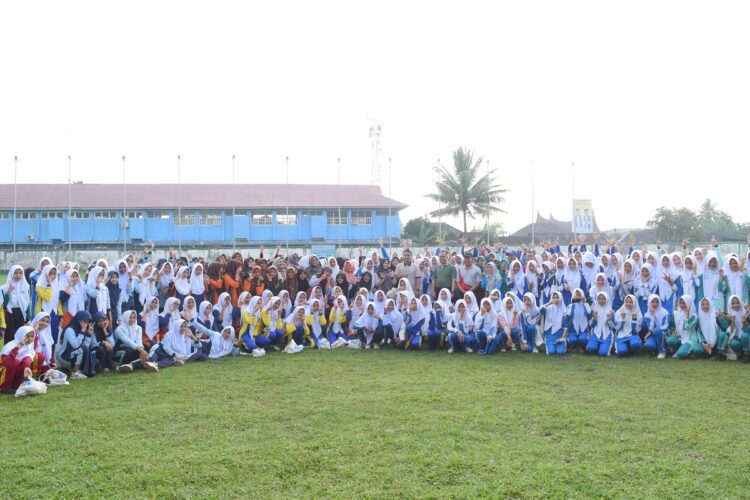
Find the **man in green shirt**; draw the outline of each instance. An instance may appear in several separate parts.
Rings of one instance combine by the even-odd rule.
[[[439,292],[442,288],[446,288],[452,293],[456,286],[457,273],[455,266],[448,263],[448,254],[446,250],[440,252],[439,261],[439,265],[435,266],[432,273],[432,296],[433,300],[437,300]]]

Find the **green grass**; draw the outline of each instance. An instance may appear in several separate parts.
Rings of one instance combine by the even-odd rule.
[[[46,395],[22,399],[4,397],[0,402],[5,434],[1,458],[0,497],[249,497],[544,497],[740,497],[749,495],[748,411],[750,400],[748,366],[729,362],[657,360],[650,357],[617,360],[574,355],[554,360],[541,355],[507,353],[485,358],[474,355],[339,350],[288,355],[274,352],[261,359],[242,357],[167,369],[157,374],[108,375],[49,390]]]

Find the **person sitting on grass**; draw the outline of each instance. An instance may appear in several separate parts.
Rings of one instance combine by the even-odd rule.
[[[516,296],[506,296],[502,303],[501,312],[497,314],[498,331],[498,344],[502,353],[508,349],[515,352],[521,341],[521,330],[519,309],[516,306]]]
[[[661,306],[661,300],[657,294],[651,294],[648,300],[648,308],[644,316],[642,324],[642,332],[645,331],[644,340],[644,345],[646,349],[653,353],[657,353],[657,359],[664,359],[666,355],[665,339],[669,334],[670,313]]]
[[[168,331],[169,319],[165,316],[159,315],[159,304],[158,297],[155,296],[150,298],[141,314],[142,345],[145,350],[149,350],[154,344],[162,340],[164,332]]]
[[[542,317],[546,351],[547,355],[565,355],[567,348],[567,339],[563,327],[563,322],[565,314],[565,308],[562,294],[558,291],[554,291],[549,302],[539,309]]]
[[[422,329],[426,319],[426,314],[417,298],[412,298],[409,302],[409,308],[405,316],[405,342],[402,344],[404,349],[413,349],[417,348],[421,345]]]
[[[521,315],[521,346],[522,350],[527,352],[538,353],[538,345],[541,345],[542,339],[539,333],[539,325],[541,318],[541,312],[537,306],[536,298],[532,292],[524,294],[523,303],[524,304]]]
[[[624,357],[639,352],[642,347],[642,342],[639,336],[639,332],[643,318],[635,296],[630,294],[625,297],[622,307],[616,313],[614,318],[615,330],[616,333],[615,352],[618,357]]]
[[[202,340],[203,347],[208,350],[208,359],[216,359],[228,356],[235,356],[239,354],[239,350],[235,336],[235,331],[233,327],[229,326],[223,328],[221,332],[216,331],[205,327],[201,322],[194,321],[192,326],[199,332],[206,337],[206,340]]]
[[[24,380],[32,378],[32,367],[34,356],[34,343],[35,333],[33,328],[29,326],[21,326],[14,334],[14,338],[3,346],[0,357],[0,391],[4,394],[14,394]]]
[[[34,345],[35,354],[32,367],[33,376],[40,376],[47,372],[54,364],[53,351],[54,347],[54,343],[51,332],[51,318],[49,313],[43,312],[39,312],[33,319],[31,325],[35,332]]]
[[[330,313],[328,321],[329,326],[328,331],[328,341],[332,348],[337,348],[347,343],[347,337],[348,321],[351,316],[351,312],[349,311],[347,299],[344,295],[340,295],[335,298],[335,301]]]
[[[323,303],[318,299],[313,299],[311,303],[309,314],[306,315],[305,321],[309,331],[309,335],[315,348],[330,346],[326,338],[326,329],[327,323]]]
[[[261,334],[256,336],[255,341],[258,347],[263,348],[270,346],[275,350],[280,350],[276,344],[282,341],[284,335],[284,325],[280,316],[281,300],[277,297],[273,297],[263,309],[261,312]]]
[[[673,317],[675,335],[668,337],[667,341],[671,350],[674,351],[673,358],[684,359],[710,354],[711,348],[706,342],[704,337],[698,328],[698,317],[693,311],[693,297],[684,294],[678,301],[676,310]]]
[[[113,354],[114,340],[111,332],[109,326],[108,318],[105,314],[97,312],[93,317],[94,329],[94,339],[92,339],[92,349],[95,353],[97,358],[96,371],[107,373],[114,368]],[[137,315],[132,311],[129,311],[135,316]]]
[[[613,316],[609,302],[609,298],[606,292],[600,292],[596,295],[592,311],[591,328],[591,335],[586,347],[587,354],[597,354],[602,357],[607,357],[610,353],[613,340],[615,326],[613,320]]]
[[[430,313],[427,334],[428,347],[431,352],[442,347],[445,333],[445,325],[443,322],[443,307],[440,301],[435,301],[433,305],[433,309]],[[393,301],[389,299],[386,306],[386,313],[384,319],[384,324],[387,320],[388,316],[388,306],[395,307]],[[391,327],[389,325],[384,328]]]
[[[467,310],[466,304],[462,298],[455,303],[455,311],[448,326],[448,330],[449,354],[459,351],[471,353],[475,342],[474,323],[472,318]]]
[[[738,356],[739,361],[744,362],[750,362],[750,322],[747,320],[750,315],[750,307],[743,305],[741,297],[734,295],[729,298],[729,305],[727,313],[723,315],[723,327],[727,333],[729,338],[728,344],[731,348]]]
[[[152,372],[158,371],[158,364],[150,360],[149,354],[143,344],[143,338],[142,327],[137,324],[137,314],[133,311],[126,311],[122,314],[120,325],[115,329],[114,336],[114,355],[119,359],[120,365],[117,372],[124,373],[129,373],[136,369],[142,369]]]
[[[153,348],[150,354],[150,360],[156,362],[160,368],[175,365],[179,366],[189,361],[203,361],[207,358],[207,354],[203,351],[203,347],[194,336],[189,327],[187,322],[183,319],[178,319],[172,326],[169,332],[160,343]]]
[[[91,345],[93,334],[92,315],[87,311],[79,311],[73,318],[59,339],[55,354],[56,363],[59,368],[71,371],[71,380],[87,379],[86,371],[90,376],[94,374],[95,355],[91,350]]]
[[[491,300],[487,298],[483,298],[480,302],[480,309],[474,319],[474,325],[477,337],[477,343],[478,353],[482,355],[489,355],[494,353],[501,342],[501,338],[498,326],[498,314],[495,313]],[[513,306],[512,298],[510,299],[511,308]]]
[[[287,347],[293,342],[296,346],[315,347],[315,345],[310,336],[310,330],[306,322],[305,315],[305,308],[302,306],[297,306],[285,320],[286,339]]]
[[[582,289],[578,288],[573,291],[571,302],[567,309],[566,316],[564,320],[564,328],[568,342],[568,348],[571,350],[579,350],[584,353],[588,344],[590,335],[590,323],[592,315],[591,308],[586,301],[584,293]]]
[[[698,321],[697,328],[705,343],[704,349],[712,360],[722,360],[726,359],[726,347],[728,344],[728,337],[721,325],[725,320],[716,313],[711,302],[708,298],[704,297],[699,301],[697,311]]]
[[[381,319],[376,310],[374,302],[368,302],[363,313],[357,318],[357,322],[354,326],[359,342],[365,349],[378,348],[383,336],[383,331]]]

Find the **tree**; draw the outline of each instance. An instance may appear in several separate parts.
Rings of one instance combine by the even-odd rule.
[[[697,228],[702,238],[707,240],[714,236],[720,239],[737,238],[738,227],[729,215],[718,209],[710,199],[705,199],[701,205],[698,212],[698,221]]]
[[[402,238],[412,240],[412,242],[419,246],[427,245],[440,239],[442,239],[433,225],[429,220],[423,217],[419,217],[408,221],[405,225],[402,234]]]
[[[499,222],[489,222],[489,231],[490,241],[487,241],[487,244],[491,244],[492,242],[496,242],[506,234],[503,227],[503,224]],[[486,220],[482,228],[476,227],[472,228],[472,233],[475,233],[480,236],[481,239],[486,239],[488,234],[488,228]]]
[[[653,229],[657,239],[668,241],[679,241],[685,238],[691,239],[697,233],[696,222],[696,214],[686,208],[676,209],[671,209],[664,207],[657,208],[654,218],[648,221],[647,226]]]
[[[505,201],[502,195],[508,191],[494,182],[495,171],[491,170],[482,176],[480,171],[483,161],[481,157],[474,161],[473,152],[467,149],[460,148],[453,152],[453,170],[441,165],[433,168],[437,176],[435,183],[438,192],[426,196],[439,203],[441,208],[430,213],[432,217],[443,216],[456,216],[461,214],[463,218],[463,230],[465,235],[467,231],[467,215],[473,219],[477,216],[484,217],[496,212],[506,212],[497,206]]]

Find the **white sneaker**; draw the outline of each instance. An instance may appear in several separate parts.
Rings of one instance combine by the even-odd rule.
[[[264,349],[260,348],[254,348],[252,352],[252,357],[261,357],[265,355],[266,353],[266,351]]]
[[[666,356],[665,353],[659,353],[657,357],[657,359],[662,360],[663,358],[664,360]]]
[[[87,376],[81,372],[79,371],[77,371],[73,373],[70,378],[74,380],[80,380],[87,379]],[[131,366],[131,370],[132,372],[132,368]]]
[[[386,342],[386,344],[391,344],[392,340],[391,338],[388,338]]]
[[[452,354],[454,353],[454,349],[452,348],[453,347],[449,348],[447,352],[449,353],[447,354]]]
[[[352,349],[360,349],[361,345],[361,341],[360,341],[357,339],[350,341],[346,346]]]
[[[281,348],[278,346],[274,344],[275,345],[271,345],[271,348],[276,351],[281,351]]]
[[[294,351],[294,353],[300,353],[304,350],[304,346],[302,345],[297,345]]]
[[[285,353],[295,353],[297,345],[295,341],[291,340],[284,350]]]
[[[370,344],[366,344],[365,347],[365,349],[371,349],[372,347],[372,345]]]
[[[331,346],[332,349],[335,349],[339,347],[343,344],[343,340],[342,338],[338,338]]]
[[[472,348],[468,347],[466,349],[467,354],[468,353],[472,353],[474,352]]]
[[[537,354],[539,353],[539,351],[535,346],[532,351],[532,353]]]
[[[378,344],[374,344],[374,349],[380,349],[380,345]]]
[[[677,359],[678,358],[677,353],[673,354],[672,357],[673,359]]]
[[[116,370],[120,373],[132,373],[134,369],[132,365],[130,364],[123,364],[125,365],[120,365]]]
[[[501,348],[500,352],[504,353],[505,351],[506,353],[506,348]]]
[[[145,371],[152,372],[158,372],[159,369],[157,364],[153,362],[148,361],[148,362],[143,363],[143,367]]]

